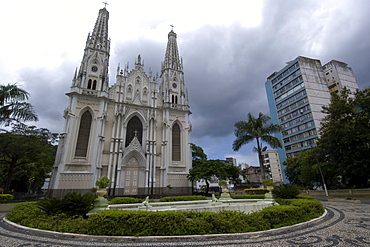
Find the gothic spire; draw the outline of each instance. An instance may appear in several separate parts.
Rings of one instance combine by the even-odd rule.
[[[183,70],[182,62],[180,61],[177,43],[177,37],[176,33],[172,30],[171,30],[168,35],[168,41],[165,56],[165,58],[162,64],[162,70],[161,68],[162,74],[165,69],[171,69],[179,71]]]
[[[90,48],[98,50],[102,50],[108,53],[109,53],[110,49],[110,41],[108,35],[108,27],[109,13],[105,7],[104,8],[99,10],[99,14],[95,24],[94,29],[91,35],[89,33],[86,44],[86,48]]]

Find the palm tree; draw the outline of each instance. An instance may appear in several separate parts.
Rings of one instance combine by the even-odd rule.
[[[14,121],[18,122],[27,121],[37,121],[38,119],[36,114],[31,104],[23,101],[29,99],[29,93],[26,91],[20,88],[15,84],[9,84],[7,85],[0,85],[0,124],[8,125]]]
[[[265,172],[263,168],[263,161],[262,152],[266,150],[267,147],[263,147],[263,142],[274,148],[283,147],[279,139],[270,134],[276,133],[283,130],[282,126],[276,124],[268,123],[271,118],[267,115],[260,113],[257,119],[250,113],[248,113],[248,121],[239,121],[234,124],[235,128],[234,133],[237,138],[233,143],[233,150],[238,151],[243,145],[248,143],[254,140],[257,142],[257,146],[252,150],[258,153],[259,163],[261,170],[261,179],[265,179]]]

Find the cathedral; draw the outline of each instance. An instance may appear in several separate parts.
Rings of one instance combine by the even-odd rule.
[[[61,197],[69,192],[75,191],[81,193],[89,192],[99,178],[106,176],[111,180],[108,192],[110,196],[128,195],[187,195],[191,193],[191,183],[186,179],[192,163],[190,140],[191,125],[189,119],[190,111],[187,91],[184,81],[183,63],[178,51],[176,34],[172,29],[168,35],[168,40],[164,58],[161,64],[161,70],[159,74],[153,75],[152,70],[145,74],[143,61],[140,55],[135,59],[134,68],[130,69],[126,64],[123,69],[118,66],[114,85],[109,86],[108,80],[110,48],[110,40],[108,36],[108,27],[109,13],[105,7],[100,10],[92,33],[88,35],[81,64],[74,74],[70,90],[67,94],[69,101],[68,105],[64,112],[65,123],[63,131],[60,135],[60,139],[49,187],[49,197]]]

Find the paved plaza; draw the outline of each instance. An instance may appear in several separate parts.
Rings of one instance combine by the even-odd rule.
[[[255,233],[206,236],[176,237],[142,237],[138,238],[130,237],[106,238],[89,236],[81,237],[62,236],[59,234],[48,234],[20,229],[10,226],[3,221],[0,222],[0,247],[13,246],[19,247],[34,246],[48,246],[52,247],[57,246],[99,246],[103,247],[108,246],[303,246],[370,246],[370,204],[358,204],[339,202],[322,202],[327,211],[326,216],[310,223],[306,223],[291,227],[263,232]],[[1,214],[2,219],[5,214]]]

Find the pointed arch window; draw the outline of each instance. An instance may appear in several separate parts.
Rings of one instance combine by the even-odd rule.
[[[92,116],[90,112],[88,111],[87,111],[82,114],[80,124],[77,141],[76,145],[75,156],[78,157],[86,157],[87,155],[88,146],[90,133],[92,120]]]
[[[137,116],[135,116],[129,120],[127,127],[126,137],[125,146],[126,147],[129,145],[135,136],[136,135],[141,145],[142,143],[142,136],[143,128],[142,124],[140,120]]]
[[[96,90],[97,82],[95,79],[93,82],[92,89],[95,90]]]
[[[91,89],[92,87],[92,81],[90,78],[88,81],[87,89]]]
[[[175,161],[181,161],[181,131],[179,125],[176,123],[175,123],[172,129],[172,160]]]

